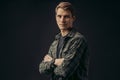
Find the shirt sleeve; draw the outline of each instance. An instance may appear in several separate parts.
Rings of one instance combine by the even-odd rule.
[[[76,69],[80,63],[79,64],[81,56],[84,52],[85,46],[86,48],[86,43],[84,39],[85,38],[78,38],[74,40],[72,41],[74,42],[71,42],[69,50],[64,54],[66,54],[64,58],[64,60],[62,64],[63,65],[58,66],[54,69],[54,73],[58,76],[65,78],[71,75]]]
[[[53,72],[53,70],[55,66],[54,64],[55,60],[53,57],[53,60],[49,62],[44,62],[44,60],[42,60],[42,61],[39,65],[39,72],[42,73],[48,74],[52,72]],[[52,58],[51,49],[51,45],[50,47],[47,55],[51,56]]]
[[[42,61],[39,66],[39,71],[40,73],[44,73],[48,74],[53,71],[54,67],[55,67],[54,64],[54,60],[53,60],[49,62],[46,62]]]

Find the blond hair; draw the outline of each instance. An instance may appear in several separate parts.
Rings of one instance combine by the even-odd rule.
[[[56,13],[58,9],[61,8],[65,10],[69,10],[71,12],[72,16],[75,16],[75,11],[72,4],[68,2],[61,2],[56,6],[55,11]]]

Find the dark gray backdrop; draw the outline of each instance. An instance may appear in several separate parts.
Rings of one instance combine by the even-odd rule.
[[[49,80],[49,76],[43,75],[39,73],[38,68],[39,64],[41,61],[44,55],[46,54],[51,43],[54,39],[54,37],[59,31],[56,24],[55,19],[55,15],[54,10],[56,6],[60,0],[6,0],[2,0],[4,1],[0,1],[0,13],[1,25],[0,23],[1,29],[1,41],[0,46],[1,44],[0,59],[0,73],[1,78],[0,80]],[[69,1],[74,5],[77,11],[77,14],[76,12],[77,17],[76,21],[74,25],[78,30],[80,32],[87,38],[88,42],[90,55],[89,76],[89,80],[119,80],[119,70],[118,72],[120,62],[119,61],[120,53],[119,49],[120,49],[118,41],[120,40],[119,37],[119,30],[118,19],[114,18],[117,14],[118,15],[119,10],[117,1],[115,4],[112,0],[103,0],[105,1],[97,0],[67,0]],[[117,10],[118,12],[114,12]]]

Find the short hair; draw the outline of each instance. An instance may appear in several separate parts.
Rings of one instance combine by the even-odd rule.
[[[56,13],[58,9],[61,8],[65,10],[69,10],[71,12],[72,16],[75,16],[75,10],[73,6],[70,2],[60,2],[55,9],[55,11]]]

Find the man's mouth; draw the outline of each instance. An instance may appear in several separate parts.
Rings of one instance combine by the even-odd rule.
[[[61,25],[67,25],[65,24],[58,24]]]

